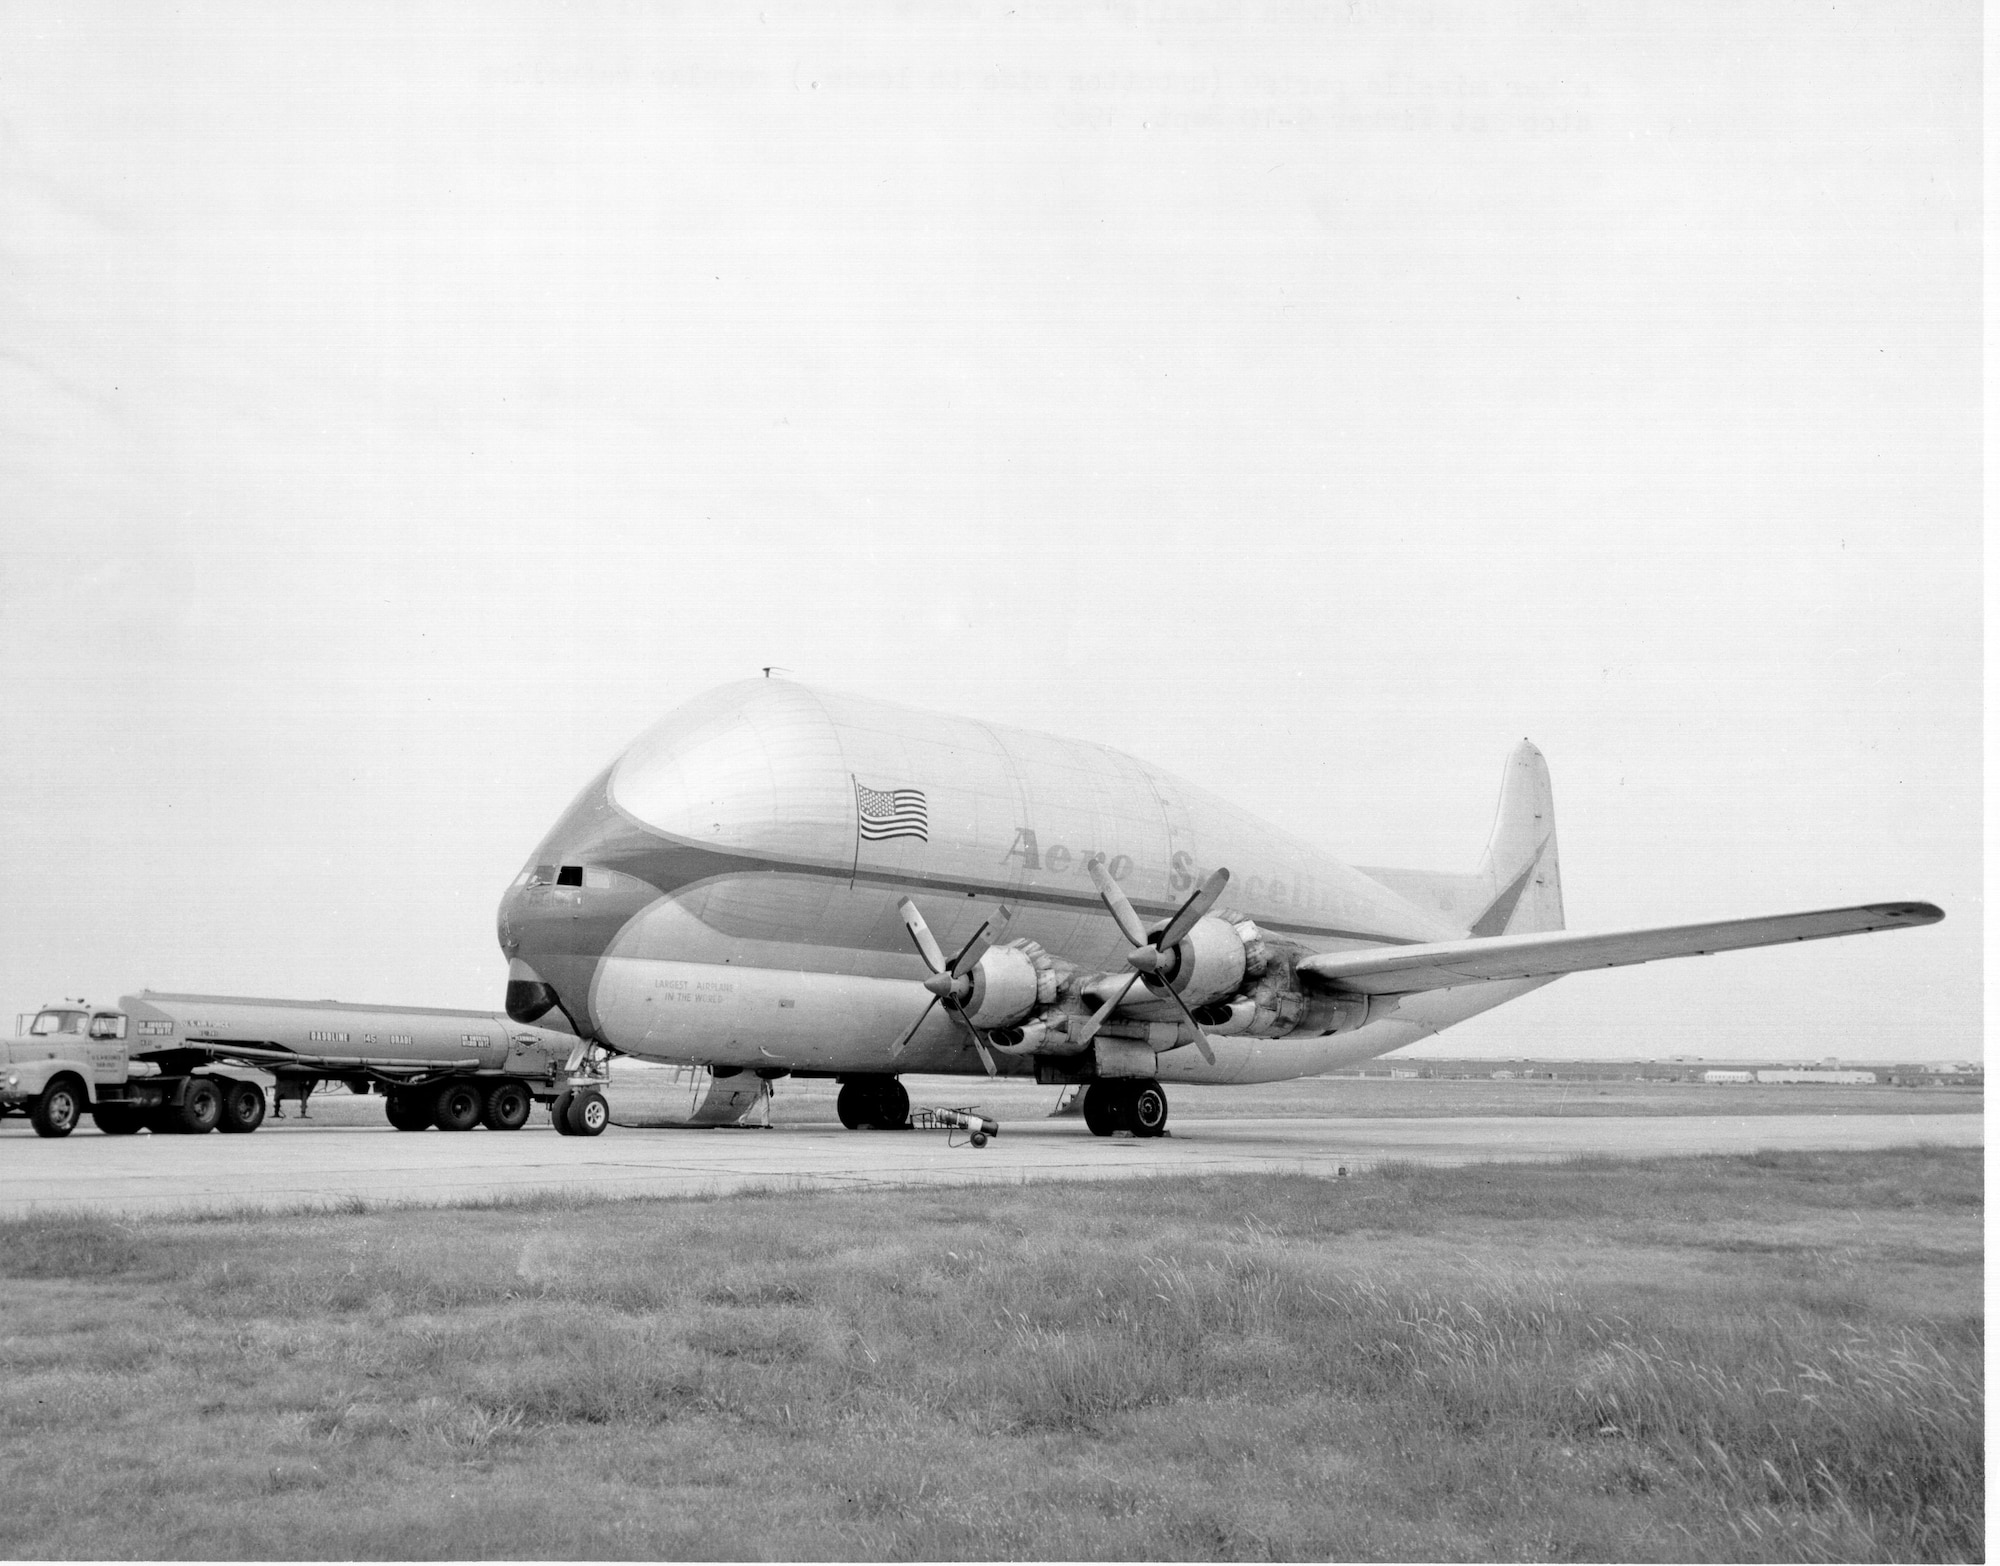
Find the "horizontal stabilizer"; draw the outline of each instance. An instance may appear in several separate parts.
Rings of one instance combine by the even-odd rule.
[[[1402,994],[1491,981],[1550,978],[1571,972],[1936,923],[1944,917],[1943,910],[1924,902],[1894,902],[1809,912],[1596,934],[1555,931],[1324,954],[1300,960],[1297,971],[1331,989],[1367,994]]]

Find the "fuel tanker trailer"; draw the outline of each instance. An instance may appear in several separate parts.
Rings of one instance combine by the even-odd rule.
[[[105,1134],[254,1132],[266,1117],[270,1094],[303,1102],[324,1081],[344,1082],[354,1093],[382,1095],[389,1123],[400,1130],[520,1130],[537,1102],[547,1104],[558,1132],[596,1136],[608,1124],[606,1055],[566,1030],[527,1025],[495,1013],[141,991],[110,1008],[69,1001],[17,1019],[16,1035],[0,1043],[0,1113],[25,1113],[42,1136],[67,1136],[87,1112]]]

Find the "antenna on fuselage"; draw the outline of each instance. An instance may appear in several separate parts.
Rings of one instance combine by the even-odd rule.
[[[775,673],[782,675],[788,674],[792,671],[782,666],[770,665],[768,666],[761,666],[764,677],[768,680]]]

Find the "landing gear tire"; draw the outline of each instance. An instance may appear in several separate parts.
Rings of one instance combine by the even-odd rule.
[[[46,1138],[60,1138],[68,1136],[80,1121],[85,1110],[86,1094],[80,1083],[74,1077],[64,1076],[55,1079],[35,1101],[30,1111],[30,1119],[36,1134]]]
[[[266,1118],[267,1108],[266,1096],[261,1086],[253,1082],[238,1081],[221,1085],[222,1095],[222,1110],[218,1123],[218,1131],[234,1134],[248,1134],[257,1130]]]
[[[452,1082],[439,1089],[434,1100],[435,1124],[443,1131],[468,1131],[478,1124],[485,1106],[484,1096],[479,1088],[468,1082]]]
[[[190,1079],[180,1103],[165,1110],[162,1129],[181,1134],[200,1135],[213,1131],[220,1122],[223,1112],[222,1092],[214,1081],[206,1078]]]
[[[429,1128],[433,1121],[432,1105],[419,1095],[396,1092],[390,1094],[385,1101],[386,1114],[391,1126],[400,1131],[421,1131]]]
[[[532,1106],[532,1101],[525,1086],[515,1081],[503,1081],[492,1086],[487,1094],[482,1122],[490,1129],[498,1131],[511,1131],[520,1129],[528,1120]]]
[[[1083,1113],[1086,1124],[1092,1134],[1101,1137],[1109,1137],[1121,1129],[1131,1129],[1126,1122],[1123,1085],[1111,1082],[1098,1082],[1090,1085],[1086,1090]]]
[[[569,1123],[569,1108],[575,1096],[575,1089],[563,1089],[551,1103],[550,1112],[552,1126],[559,1135],[568,1136],[575,1134]]]
[[[837,1112],[843,1126],[850,1130],[871,1129],[901,1129],[907,1126],[910,1110],[908,1092],[896,1078],[861,1078],[850,1079],[840,1089],[837,1100]]]
[[[1167,1098],[1161,1086],[1155,1081],[1148,1080],[1136,1084],[1126,1103],[1127,1123],[1137,1137],[1157,1137],[1165,1134],[1169,1110]]]
[[[145,1123],[143,1111],[127,1105],[117,1104],[100,1104],[91,1111],[92,1117],[100,1133],[115,1136],[132,1135],[137,1133]]]
[[[572,1135],[595,1136],[602,1134],[609,1123],[608,1103],[598,1091],[593,1089],[574,1093],[567,1107],[567,1121]]]

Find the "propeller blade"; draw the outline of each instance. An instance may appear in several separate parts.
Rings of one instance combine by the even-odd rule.
[[[1112,1013],[1124,1000],[1139,976],[1136,970],[1127,976],[1120,988],[1090,1017],[1072,1026],[1070,1034],[1084,1044],[1088,1044]]]
[[[1143,927],[1122,890],[1110,875],[1102,859],[1094,858],[1087,862],[1089,873],[1106,905],[1128,942],[1135,947],[1148,944]]]
[[[1180,994],[1169,986],[1165,986],[1165,993],[1170,997],[1194,1030],[1196,1046],[1207,1063],[1212,1066],[1216,1063],[1216,1058],[1205,1032]]]
[[[897,1040],[890,1050],[891,1059],[899,1057],[938,1001],[938,997],[934,994],[917,1018],[903,1036]]]
[[[1161,933],[1158,944],[1162,949],[1169,949],[1180,944],[1198,921],[1208,913],[1220,896],[1230,879],[1228,869],[1217,869],[1185,902]]]
[[[989,946],[993,944],[988,932],[993,930],[995,921],[990,919],[983,923],[949,965],[949,972],[955,976],[961,975],[977,964]]]
[[[997,1076],[997,1067],[990,1052],[988,1044],[981,1031],[970,1019],[961,1006],[948,1002],[948,1007],[966,1027],[971,1035],[975,1049],[989,1077]]]
[[[933,974],[947,971],[943,955],[925,920],[912,900],[905,898],[899,904],[900,914],[921,955]]]

